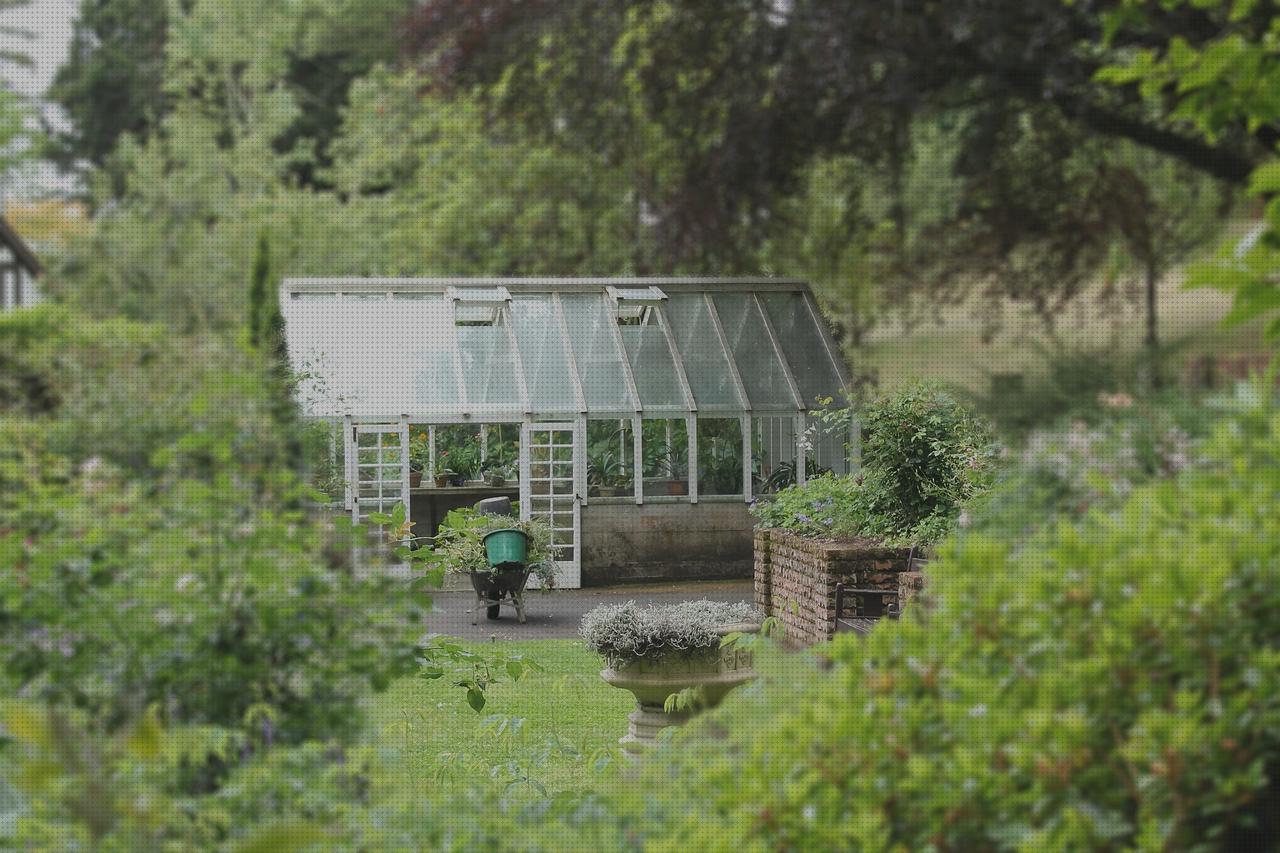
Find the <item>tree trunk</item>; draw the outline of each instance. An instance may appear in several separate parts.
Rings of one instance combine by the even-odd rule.
[[[1148,362],[1147,369],[1152,389],[1162,388],[1165,381],[1158,351],[1159,347],[1157,303],[1160,274],[1157,263],[1153,260],[1149,260],[1146,266],[1146,323],[1145,344]]]
[[[1149,350],[1153,351],[1159,346],[1157,306],[1159,273],[1157,266],[1154,262],[1149,261],[1146,266],[1146,328],[1145,343]]]

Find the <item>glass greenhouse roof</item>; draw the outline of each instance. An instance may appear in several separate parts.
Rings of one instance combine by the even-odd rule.
[[[303,376],[299,397],[308,414],[318,417],[350,416],[363,421],[392,419],[506,421],[581,414],[619,416],[640,412],[664,418],[691,412],[780,413],[810,410],[821,397],[838,397],[847,384],[844,367],[806,283],[780,279],[534,278],[526,279],[287,279],[280,289],[291,363]]]

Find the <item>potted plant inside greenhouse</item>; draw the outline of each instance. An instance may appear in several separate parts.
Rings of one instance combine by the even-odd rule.
[[[742,446],[737,423],[730,421],[718,428],[712,427],[699,427],[699,492],[710,495],[733,495],[742,493]]]
[[[506,485],[506,477],[505,468],[495,461],[489,460],[482,467],[482,480],[485,485],[496,487],[501,487]]]
[[[617,450],[611,446],[596,446],[591,448],[588,459],[588,477],[589,495],[601,497],[615,497],[623,494],[628,484],[627,470]]]
[[[494,487],[502,487],[509,481],[515,480],[518,456],[518,442],[497,440],[489,443],[487,455],[480,464],[481,478],[486,485]]]
[[[454,450],[452,456],[452,466],[456,473],[453,484],[460,486],[470,484],[474,485],[481,482],[481,453],[479,443],[474,437],[470,437]]]
[[[646,487],[645,494],[688,495],[687,465],[688,461],[688,441],[683,420],[675,421],[654,420],[644,422],[642,437],[642,456]]]
[[[675,496],[688,495],[688,475],[687,471],[688,455],[687,443],[680,440],[669,445],[667,460],[669,475],[667,482],[667,494]]]
[[[750,644],[737,641],[744,635],[759,633],[763,621],[757,611],[747,603],[725,603],[702,600],[669,605],[639,606],[634,602],[600,606],[585,614],[580,632],[587,645],[604,659],[603,681],[634,694],[637,705],[630,715],[628,732],[620,741],[629,754],[639,754],[653,745],[659,732],[668,727],[682,724],[703,709],[715,707],[733,688],[756,678]]]
[[[410,465],[409,484],[412,489],[420,487],[424,473],[430,466],[430,447],[429,436],[424,430],[416,433],[411,437],[409,445],[409,457]]]

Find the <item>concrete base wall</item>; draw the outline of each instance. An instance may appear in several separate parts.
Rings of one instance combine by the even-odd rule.
[[[582,586],[596,586],[626,582],[656,580],[750,578],[752,571],[752,539],[753,519],[745,502],[727,502],[616,504],[590,504],[582,508]]]

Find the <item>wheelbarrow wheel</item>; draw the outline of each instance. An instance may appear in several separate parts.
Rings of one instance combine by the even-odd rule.
[[[487,609],[487,618],[490,620],[498,620],[500,616],[501,604],[492,604]]]

